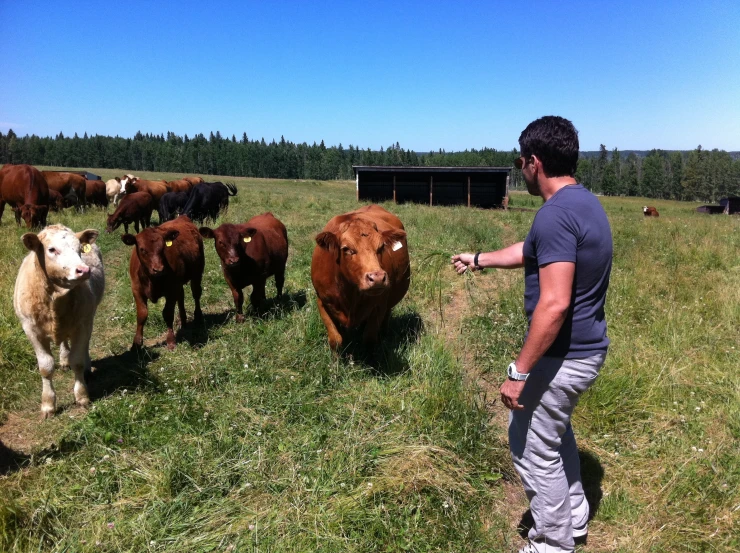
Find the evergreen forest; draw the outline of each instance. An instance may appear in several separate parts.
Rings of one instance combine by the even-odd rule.
[[[6,135],[0,132],[0,163],[24,163],[46,166],[100,168],[120,168],[132,171],[151,171],[265,178],[326,180],[354,178],[352,165],[411,166],[511,166],[519,150],[499,151],[489,148],[450,152],[442,150],[421,153],[401,148],[398,142],[381,150],[361,149],[356,146],[325,146],[324,142],[295,144],[281,137],[280,141],[251,140],[244,132],[240,139],[224,137],[218,131],[207,138],[202,134],[182,137],[170,132],[158,135],[139,132],[132,138],[89,135],[66,137],[60,132],[56,137],[17,136],[11,128]],[[705,150],[700,146],[689,152],[654,150],[643,156],[634,152],[624,155],[616,148],[610,151],[603,144],[597,155],[580,157],[576,178],[595,193],[607,195],[642,196],[651,198],[715,202],[725,196],[740,195],[740,161],[724,150]],[[523,188],[521,174],[515,169],[512,173],[512,187]]]

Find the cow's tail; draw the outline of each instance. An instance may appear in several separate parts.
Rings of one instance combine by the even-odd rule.
[[[236,196],[238,191],[236,185],[233,183],[226,183],[225,185],[229,192],[230,197],[231,196]]]

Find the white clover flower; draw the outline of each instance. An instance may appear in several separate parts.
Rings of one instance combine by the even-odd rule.
[[[698,448],[698,450],[697,451],[701,453],[705,452],[704,451],[704,449],[702,448]]]
[[[367,485],[368,489],[371,489],[373,486],[372,482],[368,482]]]
[[[695,411],[699,412],[700,410],[701,412],[701,407],[697,406],[696,408],[695,406]]]
[[[108,461],[110,458],[111,457],[107,454],[103,456],[102,460],[104,461]]]
[[[248,527],[250,531],[254,531],[256,526],[254,524],[250,524]]]
[[[697,451],[697,450],[696,446],[692,446],[691,450],[695,452]]]
[[[343,482],[341,483],[340,484],[340,488],[345,488],[346,486],[347,485]]]
[[[446,509],[450,508],[449,507],[449,504],[446,500],[443,504],[443,508]]]
[[[259,430],[256,434],[257,436],[261,436],[262,434],[261,430],[260,432]]]
[[[89,470],[89,472],[91,475],[95,475],[97,470],[95,467],[91,467]]]

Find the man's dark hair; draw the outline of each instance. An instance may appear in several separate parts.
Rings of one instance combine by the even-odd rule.
[[[576,172],[579,153],[579,146],[578,133],[571,121],[559,116],[544,116],[530,123],[519,136],[520,154],[526,158],[535,155],[540,159],[546,177],[574,176]]]

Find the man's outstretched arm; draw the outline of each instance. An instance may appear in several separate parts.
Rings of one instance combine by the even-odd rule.
[[[474,253],[463,253],[452,256],[451,261],[457,271],[460,275],[469,269],[472,271],[487,268],[502,268],[507,269],[516,268],[520,268],[524,266],[524,261],[523,248],[524,242],[519,242],[497,251],[480,253],[478,259],[478,265],[474,266]]]

